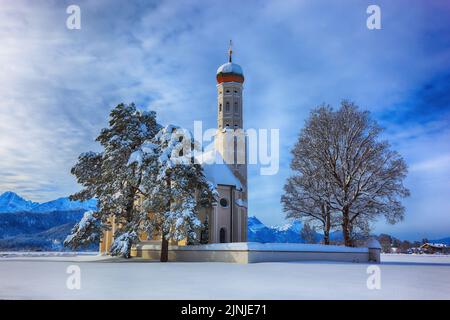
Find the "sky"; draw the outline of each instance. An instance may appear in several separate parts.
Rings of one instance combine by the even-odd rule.
[[[406,239],[438,238],[450,236],[450,7],[447,1],[351,1],[255,1],[144,1],[0,1],[0,192],[11,190],[33,201],[46,201],[75,192],[80,189],[70,171],[80,153],[100,148],[94,141],[100,129],[107,125],[109,111],[120,102],[135,102],[142,110],[155,110],[160,123],[192,128],[194,121],[203,121],[203,127],[216,127],[216,69],[227,60],[228,40],[233,39],[234,61],[242,66],[245,75],[244,92],[244,128],[280,129],[280,169],[276,175],[261,176],[257,165],[249,167],[249,216],[255,216],[268,225],[285,223],[280,201],[284,183],[289,175],[290,152],[311,109],[323,103],[337,107],[343,98],[353,101],[371,114],[385,129],[383,136],[406,160],[410,170],[405,183],[412,195],[405,200],[406,216],[403,222],[392,226],[380,221],[374,225],[374,233],[387,232]],[[371,3],[381,7],[381,30],[368,30],[366,9]],[[68,30],[66,9],[72,3],[81,8],[81,30]]]

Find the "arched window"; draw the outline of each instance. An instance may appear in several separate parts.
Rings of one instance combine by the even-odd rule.
[[[237,113],[238,113],[239,109],[238,111],[238,103],[236,102],[234,102],[234,112]]]
[[[225,110],[227,112],[231,111],[230,110],[230,104],[227,100]]]
[[[226,240],[226,230],[225,228],[221,228],[219,233],[220,243],[224,243],[228,242]]]
[[[219,106],[219,112],[222,112],[222,103],[220,103]]]

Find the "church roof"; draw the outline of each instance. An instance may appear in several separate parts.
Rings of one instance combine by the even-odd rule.
[[[244,78],[243,71],[240,65],[231,62],[227,62],[219,67],[217,70],[216,78],[218,84],[225,82],[235,82],[242,83],[244,82]]]
[[[232,46],[232,42],[230,39],[229,52],[228,50],[229,57],[228,62],[222,65],[217,69],[216,78],[218,84],[230,82],[244,83],[244,78],[243,71],[240,65],[232,62],[232,52],[233,54]]]
[[[241,66],[235,63],[231,62],[227,62],[219,67],[217,70],[217,74],[224,73],[231,73],[241,75],[243,75],[243,71]]]
[[[212,183],[216,186],[220,184],[223,185],[229,185],[234,186],[238,189],[243,189],[242,185],[240,181],[225,162],[220,154],[217,150],[211,150],[203,153],[199,156],[198,155],[197,159],[202,166],[206,179]]]

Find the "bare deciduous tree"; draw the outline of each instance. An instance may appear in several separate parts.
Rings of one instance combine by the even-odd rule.
[[[302,220],[320,228],[324,234],[324,243],[328,245],[330,242],[329,232],[335,225],[335,220],[332,214],[329,202],[329,194],[324,184],[324,180],[321,179],[318,173],[309,171],[309,175],[294,176],[289,178],[284,188],[285,192],[281,199],[284,209],[287,213],[286,218]],[[293,163],[291,168],[301,170],[299,166]]]
[[[323,222],[322,216],[317,214],[324,205],[330,210],[330,221],[338,221],[342,228],[345,245],[352,245],[355,233],[367,233],[371,222],[384,215],[388,222],[393,224],[403,219],[404,209],[400,199],[409,195],[409,190],[402,185],[407,173],[407,167],[402,157],[396,152],[390,149],[390,145],[385,141],[378,141],[382,129],[370,117],[369,112],[360,110],[352,103],[343,101],[339,110],[335,111],[328,106],[320,106],[312,112],[300,134],[298,141],[292,152],[294,157],[291,166],[295,173],[294,177],[290,178],[285,186],[286,194],[281,198],[288,217],[306,217]]]
[[[305,223],[302,229],[301,230],[300,234],[305,243],[315,243],[316,239],[316,234],[315,227],[310,225],[309,223]]]

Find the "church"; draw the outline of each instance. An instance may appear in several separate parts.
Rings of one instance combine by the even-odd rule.
[[[228,61],[220,66],[216,71],[217,89],[217,130],[214,140],[214,149],[203,153],[199,161],[202,165],[207,180],[214,184],[219,196],[216,204],[211,208],[202,209],[199,213],[199,219],[208,225],[207,231],[199,232],[198,237],[204,243],[212,244],[219,243],[247,242],[247,200],[248,196],[247,183],[247,171],[246,158],[247,142],[243,128],[243,91],[244,75],[241,66],[232,61],[233,52],[230,44],[228,55]],[[108,254],[117,227],[113,222],[111,230],[104,232],[100,245],[100,254]],[[155,236],[144,234],[140,236],[141,244],[148,243],[160,244],[160,239]],[[184,240],[170,245],[187,245]]]
[[[228,54],[228,61],[219,67],[216,72],[217,108],[217,126],[214,137],[214,142],[207,151],[201,153],[201,158],[196,160],[202,165],[206,179],[214,185],[218,194],[217,203],[211,208],[202,208],[199,213],[199,219],[207,226],[198,231],[197,237],[201,244],[188,244],[186,240],[169,242],[169,261],[202,262],[221,262],[248,263],[282,261],[309,261],[313,260],[359,262],[380,262],[381,245],[375,240],[371,239],[366,247],[353,248],[337,246],[307,245],[299,243],[268,243],[248,242],[248,234],[247,227],[248,212],[247,201],[248,197],[247,180],[247,137],[243,129],[243,90],[244,76],[242,68],[232,61],[232,53],[231,45]],[[131,257],[153,260],[159,260],[161,248],[161,238],[157,235],[140,234],[138,242],[131,249]],[[118,226],[112,221],[111,230],[104,232],[100,245],[100,254],[108,254],[113,240],[113,236]]]

